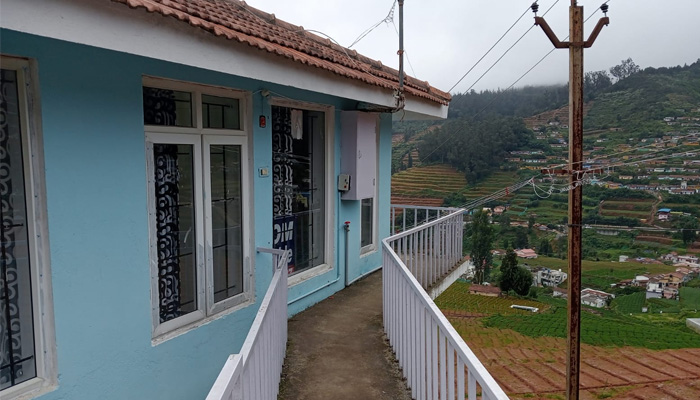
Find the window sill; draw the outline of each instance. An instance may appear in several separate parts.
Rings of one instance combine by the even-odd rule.
[[[240,310],[254,304],[255,303],[253,295],[251,297],[243,301],[242,302],[211,315],[171,330],[151,338],[151,345],[154,347],[160,344],[189,332]]]
[[[294,286],[313,278],[317,277],[326,273],[334,269],[331,264],[323,264],[316,267],[311,268],[307,270],[294,275],[288,278],[288,287]]]
[[[26,400],[36,398],[57,389],[58,385],[54,382],[50,382],[43,378],[34,378],[12,387],[0,391],[3,400]]]
[[[377,246],[373,244],[371,244],[360,249],[360,258],[366,257],[376,252],[377,250]]]

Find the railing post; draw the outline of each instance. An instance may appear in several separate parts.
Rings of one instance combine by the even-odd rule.
[[[471,399],[476,400],[477,385],[481,387],[482,399],[506,400],[506,395],[423,289],[432,284],[461,259],[462,249],[462,210],[453,210],[446,216],[442,216],[419,227],[412,228],[383,240],[385,285],[383,289],[385,304],[385,329],[408,384],[415,399],[464,398],[465,392]],[[430,210],[426,210],[426,220],[430,219]]]

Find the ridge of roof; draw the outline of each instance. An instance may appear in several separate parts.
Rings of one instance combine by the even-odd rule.
[[[248,5],[242,0],[111,0],[126,5],[133,9],[142,8],[151,13],[156,13],[166,17],[171,17],[229,40],[236,41],[303,64],[328,71],[340,76],[360,81],[367,84],[393,90],[398,89],[399,74],[397,70],[383,65],[380,61],[362,55],[355,50],[348,49],[326,38],[317,35],[303,28],[277,18],[274,14],[268,13]],[[428,82],[405,76],[404,89],[407,94],[445,105],[452,99],[450,94],[430,86]]]

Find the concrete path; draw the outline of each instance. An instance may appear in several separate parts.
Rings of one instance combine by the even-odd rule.
[[[389,400],[411,400],[410,396],[384,334],[382,326],[382,279],[380,270],[289,320],[287,357],[284,366],[278,399],[291,400],[344,400],[384,399]]]

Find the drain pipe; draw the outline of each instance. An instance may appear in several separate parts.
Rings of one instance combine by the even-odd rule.
[[[348,249],[349,245],[349,239],[350,221],[345,221],[344,225],[345,237],[345,247],[344,251],[345,251],[344,257],[345,267],[345,287],[349,286],[349,253]]]

